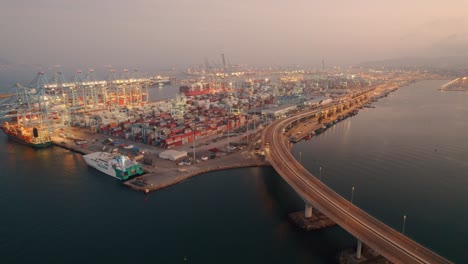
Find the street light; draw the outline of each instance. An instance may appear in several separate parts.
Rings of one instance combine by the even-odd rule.
[[[228,136],[227,134],[228,138],[228,142],[227,151],[229,154],[230,150],[230,115],[231,109],[229,106],[228,117],[227,128]]]
[[[355,188],[356,187],[352,186],[352,190],[351,199],[351,203],[353,203],[354,193]]]
[[[406,217],[407,217],[405,213],[403,216],[403,224],[402,233],[404,236],[405,231]]]
[[[319,179],[321,182],[322,168],[320,165],[319,172]]]
[[[196,129],[192,128],[193,136],[193,158],[194,162],[196,161],[196,157],[195,142],[195,130]]]

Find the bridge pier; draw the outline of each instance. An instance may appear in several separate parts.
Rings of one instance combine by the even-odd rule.
[[[393,263],[388,260],[373,249],[367,246],[359,239],[357,239],[357,247],[349,248],[343,251],[339,255],[339,263],[346,263],[353,264],[366,263],[370,264],[385,263]]]
[[[309,218],[312,217],[313,213],[313,209],[312,205],[311,205],[307,203],[305,203],[305,218]]]
[[[359,238],[357,241],[357,245],[356,258],[359,259],[361,258],[362,248],[362,242]]]
[[[305,203],[305,211],[300,211],[294,212],[289,214],[289,218],[295,225],[301,229],[308,231],[313,230],[317,230],[329,227],[336,225],[335,223],[317,209],[313,210],[312,205]]]

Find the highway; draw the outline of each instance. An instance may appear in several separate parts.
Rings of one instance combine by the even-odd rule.
[[[451,263],[451,262],[407,237],[368,214],[364,211],[351,203],[329,188],[310,173],[292,156],[289,138],[285,136],[283,130],[293,122],[324,110],[323,109],[296,114],[295,116],[277,120],[268,126],[263,133],[263,141],[265,145],[265,154],[267,159],[284,180],[307,202],[319,210],[351,234],[364,243],[375,250],[390,261],[394,263]]]

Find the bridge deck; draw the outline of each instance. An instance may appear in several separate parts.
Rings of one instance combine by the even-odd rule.
[[[366,244],[374,249],[389,260],[395,263],[451,263],[451,262],[386,225],[368,214],[345,199],[329,188],[310,173],[291,155],[289,139],[284,134],[283,129],[293,122],[316,113],[321,110],[317,110],[306,113],[301,113],[293,117],[276,121],[267,127],[263,136],[263,142],[269,142],[266,152],[267,158],[276,170],[306,202],[312,204],[343,228]]]

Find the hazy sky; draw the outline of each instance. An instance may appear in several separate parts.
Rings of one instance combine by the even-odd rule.
[[[367,0],[331,0],[325,1],[303,0],[282,1],[272,0],[169,0],[165,1],[157,0],[0,0],[0,70],[20,64],[50,66],[57,65],[71,68],[116,66],[138,67],[154,69],[191,64],[201,64],[206,60],[217,63],[222,52],[230,62],[261,65],[268,64],[293,64],[318,65],[323,58],[329,63],[355,63],[365,60],[417,55],[435,56],[468,54],[468,0],[393,0],[389,1]]]

